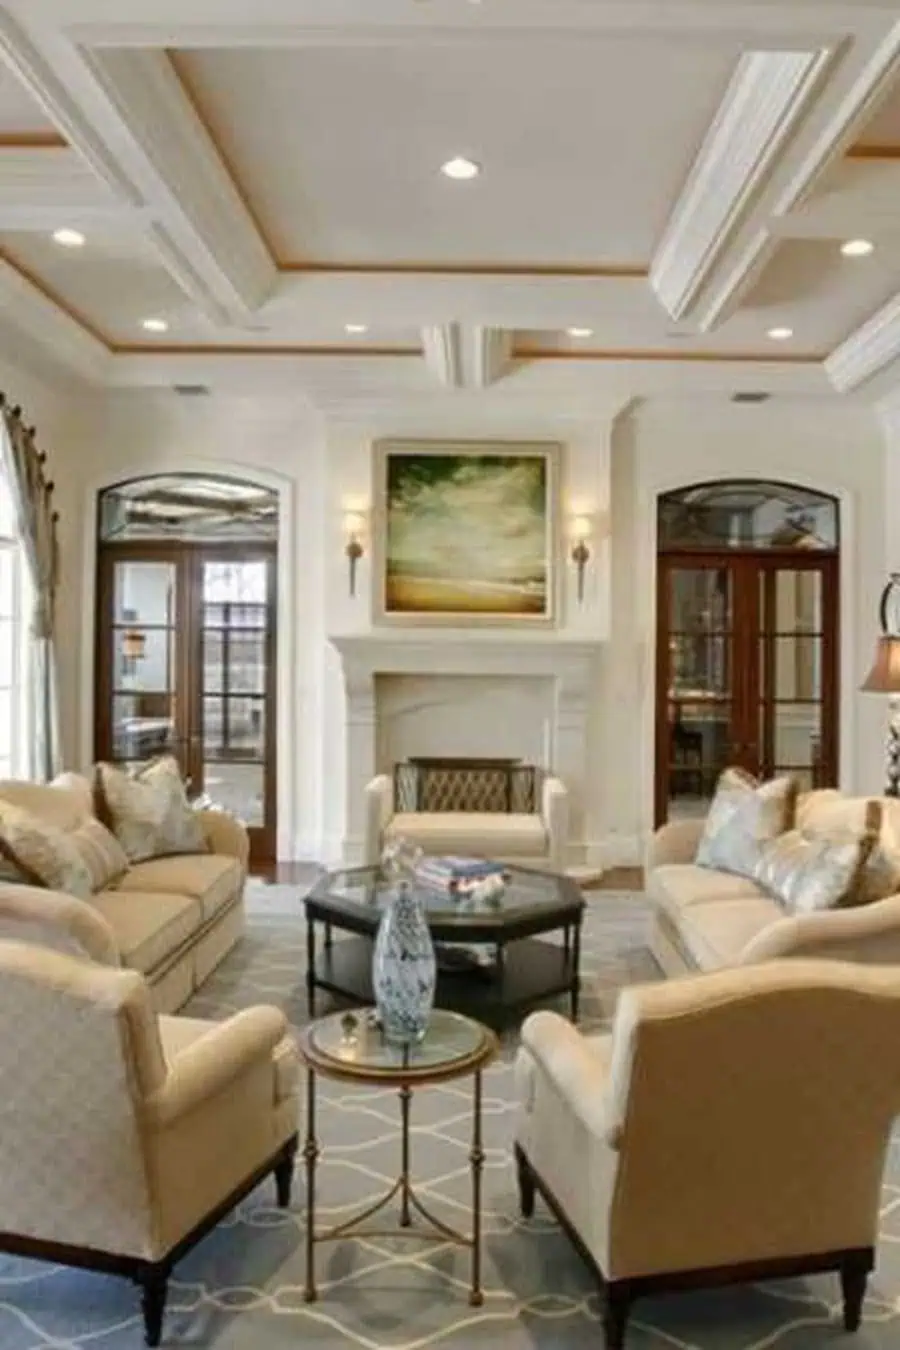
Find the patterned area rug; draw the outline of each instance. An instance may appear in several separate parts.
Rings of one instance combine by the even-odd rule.
[[[485,1203],[484,1306],[474,1310],[467,1305],[467,1254],[449,1246],[367,1238],[318,1249],[319,1302],[303,1304],[302,1179],[298,1176],[291,1212],[276,1209],[271,1183],[260,1188],[177,1268],[171,1287],[163,1344],[217,1350],[291,1350],[298,1346],[371,1350],[488,1350],[595,1350],[602,1344],[597,1291],[590,1275],[540,1203],[531,1222],[519,1219],[510,1151],[513,1111],[512,1035],[485,1080]],[[863,1330],[851,1339],[839,1331],[837,1281],[825,1278],[654,1300],[637,1304],[628,1337],[629,1350],[816,1350],[835,1343],[861,1350],[900,1350],[900,1173],[895,1144],[884,1199],[879,1267],[870,1289]],[[143,1344],[135,1291],[122,1280],[0,1258],[0,1350],[134,1350]],[[305,1022],[304,939],[296,887],[253,885],[249,899],[250,933],[191,1004],[191,1014],[220,1018],[257,1001],[281,1005],[296,1027]],[[320,1137],[325,1145],[317,1187],[321,1221],[335,1223],[377,1194],[394,1178],[398,1148],[397,1105],[392,1092],[349,1091],[339,1084],[320,1084]],[[465,1081],[416,1093],[413,1103],[413,1164],[421,1195],[439,1218],[468,1227],[470,1085]],[[623,985],[659,977],[646,945],[648,912],[635,893],[591,892],[583,957],[585,1027],[605,1026]]]

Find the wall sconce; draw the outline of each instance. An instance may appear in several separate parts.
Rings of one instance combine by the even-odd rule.
[[[591,557],[591,553],[588,543],[591,532],[590,521],[584,517],[577,517],[572,520],[570,533],[573,541],[570,557],[576,568],[577,584],[577,599],[579,604],[583,602],[584,596],[584,578],[585,568]]]
[[[134,676],[138,662],[144,658],[146,651],[146,634],[138,630],[127,630],[122,634],[121,647],[123,674]]]
[[[365,528],[365,520],[362,515],[355,513],[348,513],[344,520],[345,546],[345,554],[348,560],[349,593],[352,598],[356,593],[356,576],[358,563],[364,555],[364,549],[362,538]]]

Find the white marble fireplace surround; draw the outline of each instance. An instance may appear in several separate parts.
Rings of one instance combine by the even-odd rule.
[[[346,862],[361,858],[364,828],[363,788],[376,772],[388,770],[388,755],[515,755],[558,774],[570,792],[570,864],[577,867],[585,858],[583,801],[589,773],[588,709],[600,643],[567,639],[555,634],[478,633],[439,629],[424,634],[418,629],[330,637],[342,663],[345,695],[345,776],[347,825],[343,851]],[[503,686],[507,691],[505,716],[495,720],[492,714],[501,706]],[[474,733],[479,726],[486,730],[479,742]],[[516,737],[515,714],[523,720]]]

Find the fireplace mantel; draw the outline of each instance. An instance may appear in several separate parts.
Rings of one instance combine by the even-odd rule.
[[[354,861],[361,847],[363,834],[364,788],[376,770],[376,677],[395,675],[542,678],[552,684],[552,714],[546,767],[561,776],[570,790],[573,864],[583,860],[583,807],[589,760],[589,711],[602,640],[569,639],[555,632],[526,634],[499,629],[484,631],[416,628],[330,636],[329,641],[340,657],[344,679],[347,827],[343,856]]]

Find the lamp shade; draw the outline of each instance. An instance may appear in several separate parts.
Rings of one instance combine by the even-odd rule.
[[[146,648],[146,636],[143,632],[135,630],[126,630],[122,636],[122,655],[128,660],[139,660],[144,657]]]
[[[862,691],[896,694],[900,693],[900,636],[882,636],[877,639],[875,658],[871,669],[861,687]]]

